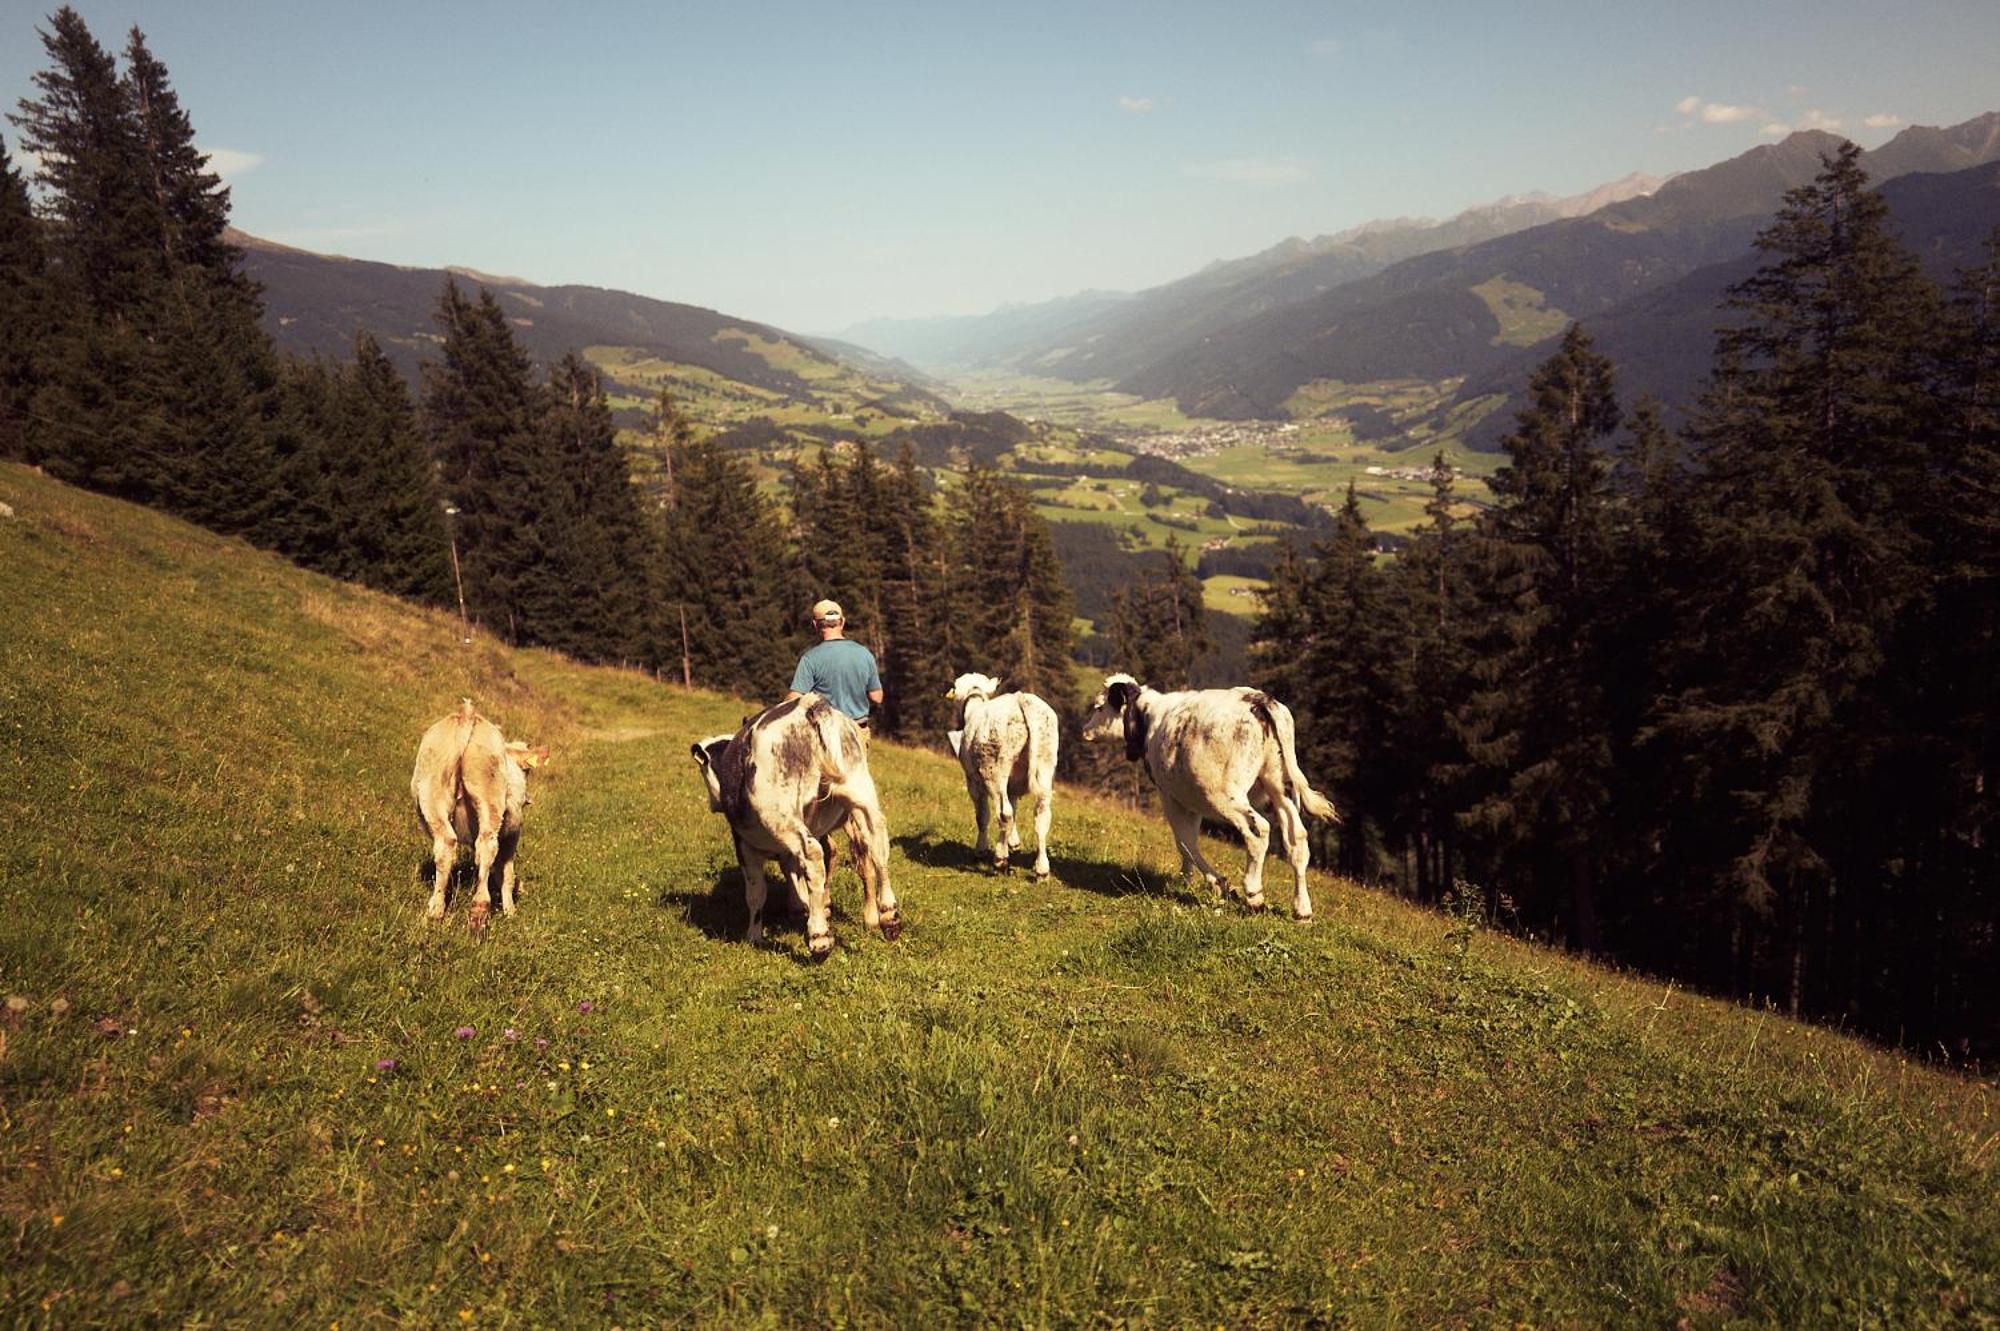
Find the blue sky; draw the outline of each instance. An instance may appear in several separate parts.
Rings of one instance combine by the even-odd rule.
[[[311,249],[414,265],[452,264],[539,280],[614,286],[816,333],[872,317],[970,313],[1093,287],[1139,289],[1295,235],[1323,235],[1379,216],[1441,215],[1512,192],[1575,193],[1635,170],[1663,174],[1729,157],[1794,127],[1820,123],[1873,147],[1905,124],[1951,124],[2000,106],[2000,9],[1990,0],[1955,3],[1412,3],[1050,4],[638,3],[524,4],[86,0],[76,6],[107,47],[138,22],[233,187],[236,224],[253,233]],[[0,0],[0,100],[11,110],[44,58],[34,31],[53,6]]]

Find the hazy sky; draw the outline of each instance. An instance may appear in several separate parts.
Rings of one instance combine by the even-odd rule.
[[[458,265],[533,279],[619,287],[815,333],[874,317],[976,312],[1093,287],[1138,289],[1277,242],[1391,215],[1444,215],[1513,191],[1578,192],[1636,169],[1661,174],[1729,157],[1798,125],[1836,128],[1873,147],[1906,123],[1951,124],[2000,106],[2000,4],[1825,0],[1820,3],[1158,3],[604,3],[538,4],[83,0],[76,5],[103,44],[117,49],[135,21],[168,68],[202,142],[231,179],[237,226],[299,247],[415,265]],[[10,111],[45,58],[35,31],[54,5],[0,0],[0,98]]]

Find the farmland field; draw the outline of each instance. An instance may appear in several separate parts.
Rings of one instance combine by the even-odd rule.
[[[737,875],[686,748],[754,705],[459,635],[454,619],[317,577],[188,526],[0,464],[0,606],[0,991],[0,1314],[9,1325],[1606,1325],[1948,1325],[2000,1318],[2000,1172],[1994,1088],[1819,1030],[1610,972],[1322,877],[1313,927],[1220,905],[1180,881],[1159,819],[1066,788],[1058,792],[1051,881],[991,874],[974,863],[959,770],[940,753],[883,742],[874,749],[908,930],[895,945],[862,934],[852,873],[836,878],[836,956],[813,967],[796,926],[745,946]],[[417,735],[463,693],[514,734],[552,745],[522,841],[522,909],[475,938],[459,902],[443,925],[426,924],[406,778]]]

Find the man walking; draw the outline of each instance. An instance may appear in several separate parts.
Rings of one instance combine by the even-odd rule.
[[[812,606],[812,619],[821,641],[806,651],[799,660],[786,701],[809,691],[818,693],[858,724],[866,737],[870,724],[870,705],[882,703],[884,696],[876,660],[867,647],[844,636],[845,616],[839,603],[825,598]]]

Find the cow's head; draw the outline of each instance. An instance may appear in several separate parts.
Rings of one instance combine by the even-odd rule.
[[[993,698],[1000,692],[1000,681],[996,678],[973,672],[960,675],[944,697],[961,703],[976,698]]]
[[[1145,715],[1136,704],[1142,687],[1131,675],[1119,673],[1107,676],[1103,688],[1092,700],[1081,736],[1087,741],[1101,741],[1116,733],[1124,737],[1127,759],[1137,761],[1144,753],[1147,722]]]
[[[546,765],[550,751],[547,746],[530,746],[525,741],[514,740],[507,743],[505,747],[508,757],[524,772],[530,772]]]
[[[701,771],[708,792],[711,811],[723,812],[721,779],[717,768],[723,753],[733,738],[732,734],[720,734],[702,739],[691,745],[691,752]]]

